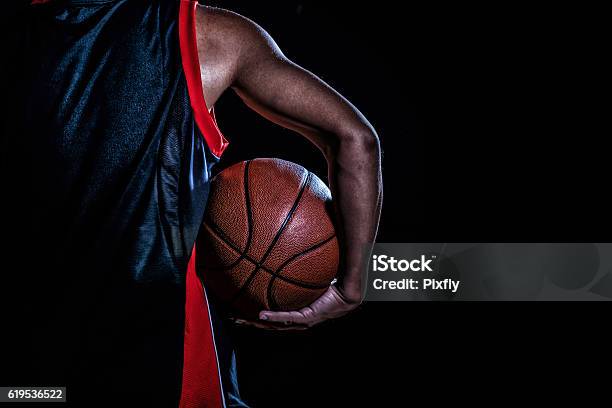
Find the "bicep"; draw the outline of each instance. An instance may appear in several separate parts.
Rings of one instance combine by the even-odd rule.
[[[287,59],[267,33],[258,26],[247,52],[242,57],[233,87],[246,104],[263,116],[280,125],[296,131],[310,138],[319,145],[328,142],[324,139],[327,134],[339,136],[371,127],[359,111],[343,97],[315,75]]]

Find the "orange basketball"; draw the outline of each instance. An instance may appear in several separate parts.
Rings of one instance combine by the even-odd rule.
[[[199,274],[215,296],[227,304],[241,317],[256,318],[260,310],[296,310],[309,304],[326,291],[336,274],[339,258],[338,242],[331,217],[331,195],[327,186],[315,175],[297,164],[279,159],[257,159],[232,165],[213,178],[206,215],[198,240],[197,264]]]

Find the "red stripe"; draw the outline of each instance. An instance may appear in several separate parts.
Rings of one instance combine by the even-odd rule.
[[[197,4],[197,0],[180,0],[179,23],[179,39],[184,71],[186,76],[188,90],[196,124],[202,133],[210,150],[215,156],[220,157],[223,153],[229,143],[220,132],[213,114],[208,111],[204,96],[201,78],[201,74],[198,53],[195,15]]]
[[[182,391],[180,403],[180,408],[218,408],[223,407],[223,400],[216,352],[206,296],[203,286],[196,273],[195,262],[195,245],[189,263],[187,273],[186,292],[184,354]]]
[[[223,400],[219,370],[207,300],[203,286],[196,273],[195,262],[195,245],[189,262],[186,280],[185,329],[182,391],[181,395],[180,408],[223,408]],[[214,118],[208,110],[205,102],[201,79],[196,37],[195,15],[197,4],[196,0],[180,0],[179,19],[179,38],[181,55],[191,104],[194,114],[195,121],[212,153],[220,158],[228,143],[219,130]]]

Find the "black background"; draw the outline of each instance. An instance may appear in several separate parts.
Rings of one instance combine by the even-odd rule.
[[[219,1],[214,3],[252,18],[270,32],[287,56],[320,76],[349,99],[367,116],[379,133],[383,150],[384,203],[378,242],[570,242],[610,240],[609,200],[604,199],[609,177],[609,153],[602,149],[605,131],[600,126],[603,63],[601,43],[603,28],[595,10],[566,9],[544,5],[536,7],[418,4],[398,6],[396,2],[369,3],[306,1]],[[464,396],[480,400],[486,389],[505,399],[551,377],[560,385],[575,374],[573,364],[585,362],[589,347],[569,338],[585,339],[602,330],[604,320],[589,305],[497,303],[493,304],[369,303],[350,316],[300,334],[271,334],[249,329],[237,329],[239,371],[243,395],[256,406],[408,406],[417,396],[443,399]],[[233,143],[224,159],[226,164],[252,157],[273,156],[293,160],[325,176],[325,164],[320,154],[300,137],[269,124],[243,106],[233,94],[220,99],[217,108],[221,128]],[[514,391],[506,377],[515,370],[519,373]],[[594,352],[593,359],[602,359],[601,353]],[[471,387],[458,386],[467,380]]]
[[[220,1],[210,2],[248,16],[268,30],[289,58],[317,74],[354,103],[376,127],[382,143],[385,192],[379,242],[605,242],[610,240],[610,175],[609,125],[609,88],[604,73],[609,72],[602,10],[555,5],[472,5],[414,4],[398,7],[398,2],[382,1],[366,4],[338,1]],[[491,402],[485,396],[494,391],[497,399],[508,400],[529,390],[541,391],[543,380],[554,380],[554,388],[569,396],[577,390],[576,375],[587,376],[586,364],[605,364],[608,316],[600,305],[549,303],[388,303],[364,304],[354,314],[303,333],[267,333],[252,329],[236,329],[239,374],[243,396],[256,407],[343,406],[408,406],[421,396],[436,401],[461,398]],[[297,162],[325,177],[323,156],[298,136],[270,124],[245,108],[234,94],[227,93],[216,106],[220,127],[231,143],[222,165],[254,157],[280,157]],[[7,54],[11,52],[10,31],[3,35]],[[10,74],[3,70],[4,86],[10,85]],[[600,388],[592,382],[589,395]]]

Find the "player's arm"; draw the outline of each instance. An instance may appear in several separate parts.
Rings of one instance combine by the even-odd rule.
[[[337,283],[320,299],[307,308],[293,312],[262,312],[259,317],[264,320],[310,326],[324,320],[340,316],[355,308],[363,299],[363,250],[371,247],[376,235],[382,197],[382,184],[379,140],[373,128],[363,115],[347,100],[314,75],[287,59],[273,40],[263,29],[244,17],[228,12],[222,12],[227,25],[225,34],[223,47],[229,47],[235,56],[231,86],[247,105],[269,120],[304,135],[322,151],[328,161],[330,186],[337,212],[337,227],[341,245],[341,268]]]

